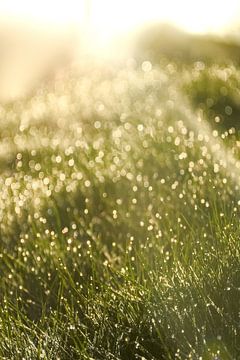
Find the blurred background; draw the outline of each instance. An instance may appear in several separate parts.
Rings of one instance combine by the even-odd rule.
[[[130,1],[90,0],[43,0],[39,1],[21,0],[0,0],[0,101],[7,101],[15,99],[26,94],[39,83],[39,80],[53,78],[65,68],[73,64],[82,66],[83,62],[93,58],[106,62],[113,62],[123,61],[133,57],[139,61],[148,60],[157,64],[163,57],[178,62],[187,63],[196,61],[223,62],[229,59],[233,62],[238,63],[240,54],[239,44],[240,38],[240,2],[236,0],[221,1],[167,0]]]

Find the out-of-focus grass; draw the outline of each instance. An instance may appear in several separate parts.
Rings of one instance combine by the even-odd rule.
[[[210,120],[213,127],[223,132],[232,128],[235,133],[235,130],[239,131],[240,123],[240,104],[239,81],[239,74],[234,66],[226,67],[221,67],[217,65],[211,67],[207,67],[201,62],[196,62],[194,69],[194,76],[192,76],[188,73],[189,80],[185,88],[186,92],[192,101],[195,107],[202,109],[206,117]]]
[[[138,32],[134,47],[135,53],[143,59],[148,58],[157,63],[171,60],[181,66],[185,64],[192,64],[193,62],[202,61],[209,65],[217,64],[229,66],[229,61],[239,65],[240,46],[239,48],[238,36],[228,35],[223,36],[211,35],[191,34],[183,31],[173,26],[165,24],[160,24],[156,23],[143,28],[142,32]]]
[[[139,66],[133,61],[129,61],[123,70],[97,68],[84,74],[71,72],[52,87],[42,87],[35,95],[1,108],[1,153],[0,204],[1,232],[0,271],[1,275],[0,354],[2,359],[221,359],[238,359],[240,353],[239,342],[239,294],[240,286],[239,257],[239,150],[236,101],[239,71],[231,66],[227,68],[203,67],[200,63],[179,70],[173,62],[159,68],[146,61]],[[220,116],[223,125],[228,116],[234,122],[222,133],[210,126],[206,119]],[[226,106],[233,108],[231,115],[226,112]]]

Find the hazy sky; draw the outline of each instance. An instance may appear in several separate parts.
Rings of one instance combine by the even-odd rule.
[[[121,42],[115,41],[117,36],[137,28],[147,22],[155,21],[169,22],[188,31],[202,33],[207,32],[224,33],[240,21],[240,0],[164,0],[47,0],[0,0],[0,25],[1,35],[7,39],[0,44],[3,48],[0,63],[0,99],[14,98],[31,88],[42,75],[57,61],[61,61],[62,53],[75,56],[82,55],[83,48],[100,56],[119,56],[124,52],[121,46]],[[124,46],[128,43],[124,37]],[[86,34],[78,38],[78,27],[79,35]],[[79,42],[79,55],[78,52],[78,40]],[[92,11],[87,11],[90,7]]]
[[[240,0],[164,0],[61,0],[0,0],[0,14],[5,21],[14,20],[20,20],[31,21],[59,26],[73,23],[82,26],[86,17],[86,5],[91,3],[91,28],[102,40],[106,40],[115,35],[134,28],[146,22],[155,21],[162,21],[172,23],[189,31],[202,33],[207,32],[223,32],[230,29],[234,24],[238,23],[240,12]]]

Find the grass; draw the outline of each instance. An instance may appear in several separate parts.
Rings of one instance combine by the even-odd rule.
[[[237,108],[226,113],[226,106],[233,107],[237,102],[239,70],[231,66],[219,68],[215,66],[204,68],[197,63],[180,70],[171,62],[167,66],[151,67],[148,62],[141,66],[129,64],[121,69],[99,67],[84,74],[72,71],[56,82],[42,87],[32,96],[1,107],[1,141],[0,216],[1,220],[0,267],[1,299],[0,322],[0,359],[67,359],[124,360],[143,359],[240,359],[239,308],[240,303],[239,182],[239,145],[238,126],[224,126],[228,115],[237,124]],[[219,74],[231,74],[231,82],[219,78]],[[210,105],[216,104],[213,111],[209,111]]]

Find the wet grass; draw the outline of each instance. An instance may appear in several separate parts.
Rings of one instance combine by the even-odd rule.
[[[175,63],[156,68],[147,62],[139,65],[130,61],[124,69],[103,69],[85,74],[71,73],[52,89],[42,88],[32,97],[1,108],[1,138],[0,219],[0,275],[1,292],[0,329],[0,355],[2,359],[127,359],[238,359],[240,355],[239,312],[240,299],[239,242],[239,210],[240,202],[239,185],[238,94],[237,89],[239,70],[233,67],[205,67],[201,62],[178,71]],[[220,117],[222,126],[211,120]]]

